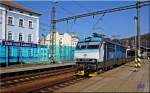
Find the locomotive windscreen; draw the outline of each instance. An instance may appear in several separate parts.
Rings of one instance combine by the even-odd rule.
[[[77,45],[76,48],[76,50],[86,49],[86,45]]]
[[[89,45],[88,44],[87,49],[98,49],[99,47],[99,45]]]
[[[76,47],[76,50],[89,49],[99,49],[99,46],[101,46],[102,40],[101,38],[95,37],[89,37],[91,38],[81,39],[80,39]]]
[[[87,49],[99,49],[100,43],[101,42],[88,42],[84,43],[78,43],[76,47],[76,50]]]

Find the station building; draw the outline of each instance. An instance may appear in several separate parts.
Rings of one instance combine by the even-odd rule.
[[[38,43],[39,37],[39,18],[40,14],[34,12],[19,5],[11,2],[9,1],[1,1],[0,4],[0,39],[5,40],[5,39],[7,40],[20,41],[27,42]]]
[[[0,1],[0,63],[9,62],[13,63],[20,62],[37,61],[38,56],[37,43],[38,45],[39,35],[39,20],[40,14],[26,8],[13,2],[3,0],[5,1]]]

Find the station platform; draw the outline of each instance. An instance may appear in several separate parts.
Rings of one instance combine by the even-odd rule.
[[[63,87],[65,88],[61,88],[58,90],[53,91],[55,92],[88,92],[92,92],[90,93],[97,92],[132,92],[147,92],[149,93],[150,91],[150,85],[149,87],[150,78],[149,73],[150,75],[150,60],[142,60],[142,67],[137,69],[139,70],[137,71],[135,71],[134,62],[131,62],[121,66],[113,69],[106,72],[102,73],[95,77],[83,80],[82,80],[79,82],[72,84],[69,86]]]
[[[69,63],[64,63],[50,64],[24,64],[14,65],[7,67],[1,67],[0,70],[0,74],[10,73],[17,72],[25,71],[32,70],[42,69],[49,68],[60,67],[64,66],[75,65],[75,62],[67,62]]]

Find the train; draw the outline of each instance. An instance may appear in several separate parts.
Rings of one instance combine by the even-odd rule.
[[[76,47],[75,54],[76,69],[75,74],[77,76],[84,76],[93,77],[98,75],[101,71],[105,71],[121,65],[135,59],[132,57],[128,57],[127,54],[127,47],[125,47],[120,44],[113,42],[109,40],[107,40],[101,36],[92,34],[92,36],[87,38],[81,39],[79,41]]]

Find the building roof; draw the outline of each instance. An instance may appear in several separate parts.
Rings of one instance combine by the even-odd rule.
[[[72,36],[72,38],[80,39],[79,38],[78,36]]]
[[[10,8],[13,8],[26,12],[33,14],[35,14],[39,16],[41,15],[41,14],[34,12],[33,11],[22,6],[11,1],[7,0],[0,0],[0,4],[4,5]]]

